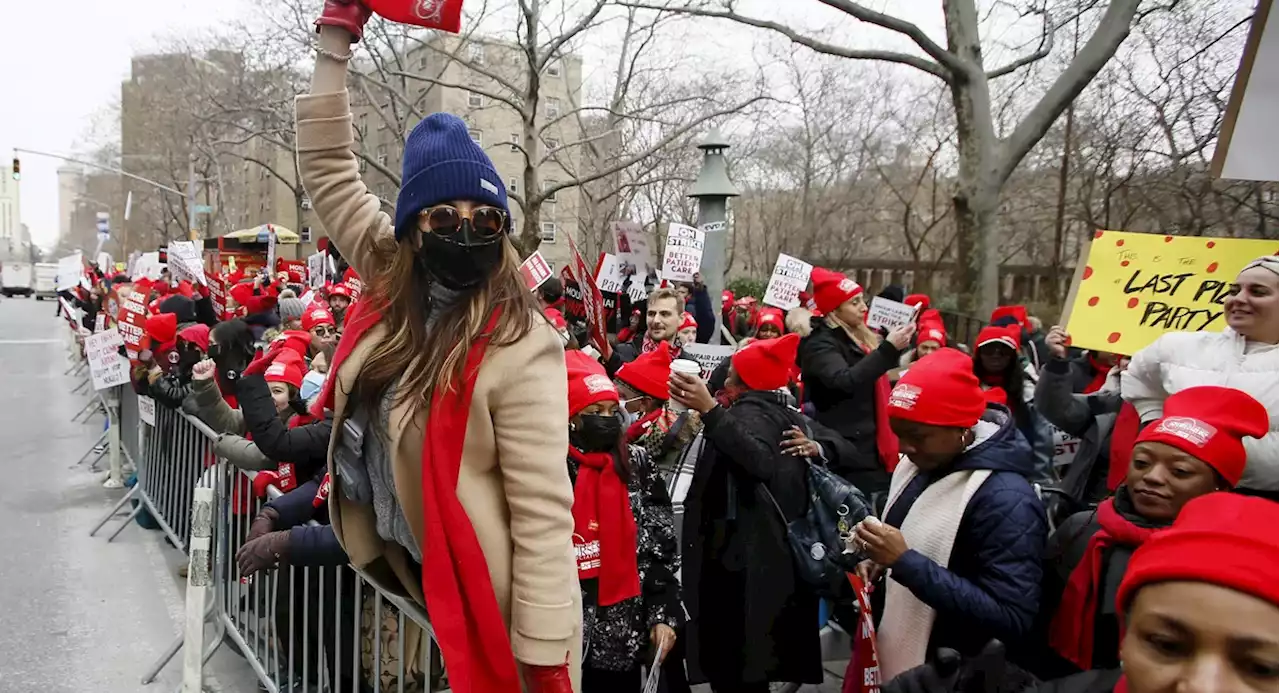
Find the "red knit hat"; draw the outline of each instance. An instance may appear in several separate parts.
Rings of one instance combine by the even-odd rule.
[[[1007,407],[1008,405],[1008,394],[1004,388],[1000,387],[989,387],[983,390],[983,394],[989,403],[996,404]]]
[[[726,289],[722,293],[722,311],[728,310],[734,302],[735,298],[734,292]]]
[[[1030,330],[1026,307],[1022,305],[1012,305],[1010,306],[999,306],[994,309],[990,318],[990,322],[994,324],[1004,325],[1014,321],[1020,328]]]
[[[547,319],[557,331],[563,331],[568,329],[567,322],[562,313],[557,309],[548,307],[543,311],[544,315]]]
[[[289,384],[300,389],[304,376],[303,360],[293,349],[282,349],[273,362],[268,366],[264,374],[265,382],[281,382]]]
[[[934,426],[970,428],[978,421],[987,405],[987,399],[973,370],[973,360],[967,355],[953,348],[942,348],[916,362],[908,369],[890,393],[888,408],[888,416]]]
[[[918,324],[918,330],[916,336],[916,341],[917,345],[927,342],[934,342],[942,346],[946,346],[947,342],[947,334],[945,328],[941,322],[935,322],[931,321],[925,322],[923,321]]]
[[[565,352],[565,357],[568,376],[568,393],[569,415],[573,416],[592,404],[604,401],[619,401],[619,394],[613,382],[609,379],[603,366],[596,360],[579,350],[570,350]]]
[[[864,292],[862,287],[852,280],[848,279],[844,274],[819,267],[814,267],[811,273],[811,277],[814,287],[814,298],[818,310],[825,314],[829,314],[836,310],[839,306]]]
[[[781,333],[785,333],[784,321],[784,317],[781,311],[775,308],[765,308],[758,313],[755,323],[755,329],[758,331],[760,327],[767,324],[772,325]]]
[[[302,328],[308,332],[315,327],[319,325],[326,324],[332,326],[336,326],[335,320],[328,308],[322,305],[313,303],[306,310],[303,314],[301,321]]]
[[[1243,436],[1261,438],[1269,432],[1269,416],[1264,406],[1251,396],[1239,390],[1216,386],[1196,386],[1179,391],[1165,399],[1162,418],[1145,428],[1134,442],[1161,442],[1181,450],[1214,468],[1233,487],[1239,483],[1246,465],[1246,453],[1242,441]]]
[[[980,348],[988,344],[998,343],[1006,346],[1016,352],[1020,346],[1020,331],[1016,326],[1000,327],[988,325],[980,330],[976,341],[976,348]]]
[[[349,299],[352,299],[352,292],[349,286],[344,283],[340,283],[336,284],[330,284],[327,288],[326,297],[343,296]]]
[[[1195,498],[1184,506],[1170,528],[1153,534],[1133,553],[1117,593],[1117,608],[1125,612],[1137,590],[1148,584],[1171,581],[1205,582],[1236,590],[1275,604],[1280,602],[1280,542],[1277,537],[1277,525],[1280,521],[1280,506],[1269,500],[1224,492],[1216,492]]]
[[[188,326],[176,335],[183,340],[199,347],[201,351],[208,352],[210,341],[210,329],[208,325],[200,324]]]
[[[669,396],[669,380],[672,358],[669,348],[660,344],[656,349],[641,355],[633,361],[625,364],[616,372],[615,378],[643,394],[661,400],[667,400]]]
[[[696,321],[691,313],[687,312],[682,312],[682,320],[677,331],[682,331],[686,329],[696,329],[698,326]]]
[[[921,311],[928,309],[930,305],[930,299],[928,295],[924,294],[909,294],[904,298],[903,303],[909,306],[920,306]]]
[[[158,344],[165,344],[173,341],[177,334],[177,315],[172,313],[164,313],[148,316],[145,323],[145,331],[152,341]]]
[[[182,280],[178,285],[176,291],[178,294],[188,298],[194,298],[194,289],[192,283],[186,280]]]
[[[755,341],[737,352],[731,357],[731,362],[741,381],[753,390],[774,390],[786,387],[790,380],[790,374],[795,365],[800,337],[794,333],[785,335],[781,338]]]
[[[287,272],[288,276],[288,282],[292,284],[302,284],[303,280],[302,276],[298,271],[294,270],[290,270]]]

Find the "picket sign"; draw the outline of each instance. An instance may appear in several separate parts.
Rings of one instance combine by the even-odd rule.
[[[267,251],[266,266],[270,271],[275,271],[276,249],[277,237],[274,228],[268,223]]]
[[[308,286],[313,289],[318,289],[324,286],[326,282],[325,261],[326,256],[324,252],[319,252],[308,256],[307,264]]]
[[[602,293],[618,293],[622,291],[625,281],[622,264],[614,254],[601,252],[595,276],[597,285]]]
[[[589,268],[580,254],[571,236],[569,236],[569,242],[573,263],[582,297],[582,302],[589,329],[589,339],[592,345],[603,354],[607,352],[609,348],[606,330],[606,321],[604,299]]]
[[[623,275],[647,277],[653,262],[653,253],[650,243],[650,235],[643,232],[640,223],[632,221],[614,221],[612,227],[616,243],[618,261],[622,267]]]
[[[56,282],[56,291],[63,291],[72,289],[78,284],[83,272],[82,254],[78,251],[72,255],[59,259],[58,263]]]
[[[695,274],[699,272],[705,245],[705,234],[703,230],[684,225],[673,223],[669,225],[661,275],[663,279],[678,282],[692,282]]]
[[[808,285],[813,265],[786,254],[780,253],[777,260],[763,299],[764,303],[784,310],[790,310],[800,305],[799,295]]]
[[[872,300],[867,315],[866,324],[873,329],[883,328],[889,331],[914,322],[918,310],[917,306],[912,306],[885,298],[876,296]]]
[[[128,295],[121,303],[117,320],[117,328],[121,335],[126,351],[126,356],[132,363],[138,361],[145,330],[147,311],[140,294],[135,292]]]
[[[1069,466],[1074,462],[1082,438],[1069,434],[1056,426],[1049,424],[1053,437],[1054,450],[1052,466],[1063,475]]]
[[[629,298],[632,303],[638,303],[646,300],[649,293],[642,277],[633,276],[627,292]]]
[[[158,251],[152,251],[140,255],[135,264],[130,276],[135,279],[143,277],[153,281],[157,280],[161,277],[164,267],[160,260],[160,255]]]
[[[170,241],[167,251],[168,262],[171,273],[176,279],[197,282],[203,285],[207,285],[207,281],[200,250],[196,241]]]
[[[153,427],[156,425],[156,406],[155,402],[152,398],[144,396],[137,397],[140,418],[142,422]]]
[[[681,357],[696,361],[702,369],[701,375],[704,381],[709,379],[713,371],[727,358],[731,357],[736,351],[735,347],[730,345],[713,345],[696,343],[682,345]]]
[[[102,390],[129,382],[129,361],[118,353],[118,348],[125,343],[117,328],[110,328],[86,337],[84,343],[86,356],[95,390]]]
[[[552,277],[552,270],[540,252],[536,251],[522,262],[519,269],[526,285],[530,291],[535,290]]]

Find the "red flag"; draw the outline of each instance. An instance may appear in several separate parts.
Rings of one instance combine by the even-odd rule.
[[[605,311],[604,300],[589,267],[584,261],[570,235],[569,244],[572,254],[583,305],[589,329],[590,341],[601,354],[608,353],[609,348],[605,328]]]
[[[385,19],[394,22],[441,30],[451,33],[460,33],[461,17],[463,0],[365,0],[365,4],[374,12]]]

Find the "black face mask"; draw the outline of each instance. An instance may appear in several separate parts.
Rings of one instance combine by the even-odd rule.
[[[190,373],[194,365],[204,358],[203,354],[194,347],[190,345],[184,345],[177,365],[181,373],[186,374]]]
[[[584,452],[610,452],[617,448],[622,432],[622,419],[616,415],[583,414],[580,418],[581,423],[569,433],[571,444]]]
[[[430,275],[447,288],[454,290],[465,290],[475,288],[487,280],[502,259],[502,237],[483,238],[476,234],[469,219],[464,219],[458,231],[448,236],[429,232],[422,234],[422,246],[418,253],[419,260]]]

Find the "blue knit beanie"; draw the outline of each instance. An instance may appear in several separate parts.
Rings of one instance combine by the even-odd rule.
[[[395,233],[397,240],[416,227],[416,217],[423,209],[454,200],[466,200],[508,209],[506,188],[489,157],[471,137],[463,120],[451,114],[435,113],[422,120],[409,134],[403,155],[402,184],[395,209]]]

